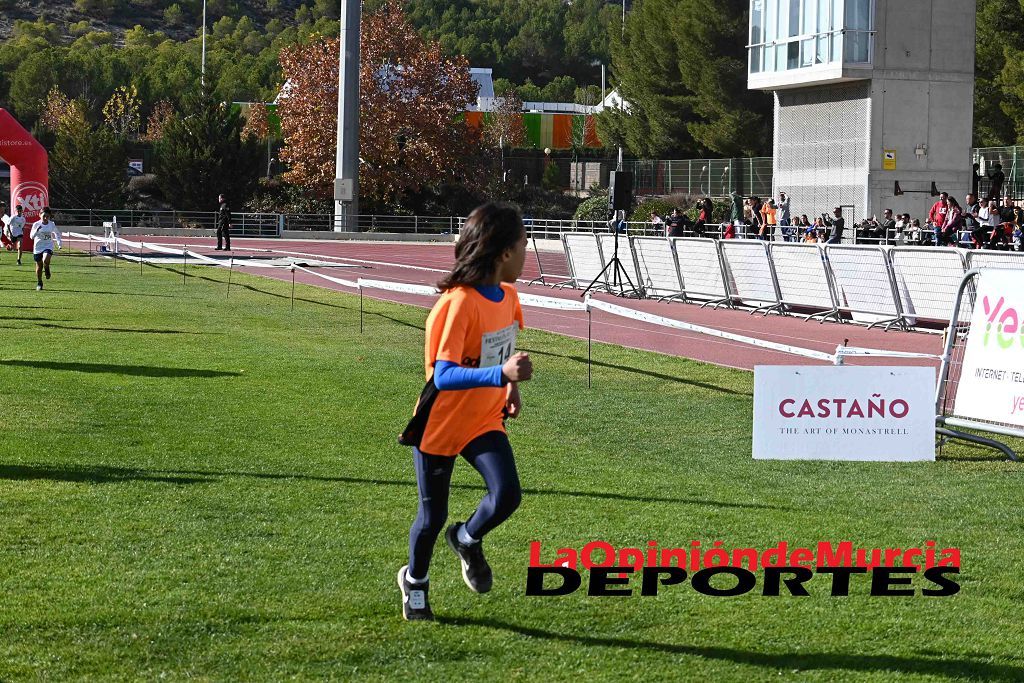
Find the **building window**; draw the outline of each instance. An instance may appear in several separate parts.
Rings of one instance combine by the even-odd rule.
[[[784,72],[831,64],[870,64],[873,44],[873,0],[751,0],[749,73]]]
[[[845,33],[845,43],[846,49],[845,58],[847,62],[858,63],[870,63],[871,0],[846,0]]]

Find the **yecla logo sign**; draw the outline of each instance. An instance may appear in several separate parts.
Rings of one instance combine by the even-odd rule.
[[[992,304],[988,296],[982,298],[983,310],[986,320],[985,333],[983,337],[983,346],[988,347],[991,339],[995,341],[999,348],[1010,349],[1017,340],[1024,348],[1024,335],[1021,334],[1019,312],[1013,307],[1005,307],[1005,297],[1000,296],[996,303]],[[995,335],[991,334],[995,326]]]
[[[24,207],[26,220],[33,221],[38,219],[43,209],[48,203],[48,193],[46,188],[40,183],[32,181],[28,181],[19,184],[14,191],[14,197],[15,203]]]

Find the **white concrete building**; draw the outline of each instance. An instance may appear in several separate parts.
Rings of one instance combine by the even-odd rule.
[[[888,208],[923,217],[934,200],[925,192],[934,185],[962,200],[971,185],[976,0],[751,0],[747,87],[774,92],[774,186],[792,196],[793,213],[814,215],[842,205],[849,224]],[[906,195],[893,196],[897,180]]]

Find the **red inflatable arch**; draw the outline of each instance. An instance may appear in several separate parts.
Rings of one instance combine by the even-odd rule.
[[[49,204],[48,185],[48,156],[44,147],[4,109],[0,108],[0,158],[11,166],[11,193],[9,214],[13,215],[15,206],[19,204],[24,207],[26,222],[30,224],[38,219],[43,208]]]

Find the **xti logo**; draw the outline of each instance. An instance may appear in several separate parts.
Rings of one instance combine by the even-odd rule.
[[[994,328],[995,334],[995,341],[1001,349],[1009,349],[1017,340],[1024,348],[1024,336],[1021,331],[1020,316],[1016,309],[1012,307],[1004,307],[1006,298],[1000,297],[994,306],[987,296],[983,296],[983,311],[987,321],[983,341],[983,346],[988,347]]]

